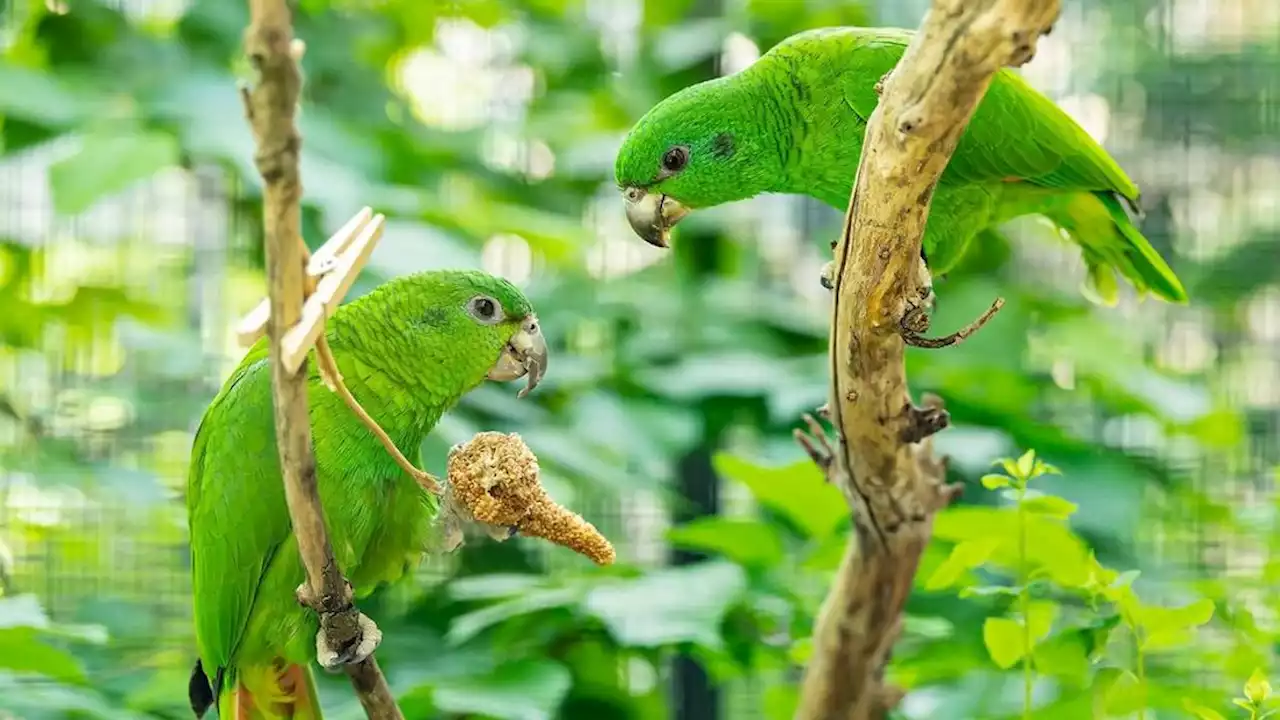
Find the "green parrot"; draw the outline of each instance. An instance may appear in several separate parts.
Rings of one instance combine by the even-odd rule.
[[[317,617],[294,598],[305,577],[287,507],[275,439],[267,340],[262,338],[249,350],[204,414],[194,439],[187,494],[192,562],[195,628],[199,655],[187,691],[197,719],[216,701],[222,720],[321,717],[310,667],[319,652],[335,666],[344,661],[323,644]],[[487,379],[504,382],[527,376],[528,392],[541,380],[547,366],[547,347],[529,300],[508,281],[477,271],[432,271],[393,279],[364,296],[336,309],[324,332],[348,389],[409,459],[418,458],[421,441],[462,396]],[[359,597],[407,573],[427,549],[437,500],[403,472],[369,429],[324,385],[314,362],[308,364],[308,395],[318,488],[337,562]]]
[[[842,211],[847,207],[868,119],[878,102],[875,84],[899,62],[914,32],[899,29],[842,27],[806,30],[781,42],[744,71],[684,88],[653,107],[631,129],[617,154],[615,172],[631,226],[642,239],[660,248],[669,246],[669,230],[691,211],[749,198],[765,192],[808,195]],[[1064,112],[1015,73],[1004,68],[996,74],[974,114],[936,188],[922,244],[922,257],[932,273],[943,274],[955,266],[975,236],[1015,217],[1043,215],[1080,247],[1088,273],[1082,289],[1092,301],[1112,305],[1118,298],[1116,270],[1138,290],[1178,304],[1188,301],[1180,281],[1137,228],[1139,190],[1107,152]]]

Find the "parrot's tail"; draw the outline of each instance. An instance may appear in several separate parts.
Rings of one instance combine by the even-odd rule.
[[[1173,271],[1140,231],[1122,204],[1123,198],[1112,192],[1081,192],[1068,195],[1058,195],[1041,212],[1070,235],[1081,246],[1088,275],[1085,291],[1096,302],[1113,306],[1118,298],[1117,271],[1141,293],[1149,292],[1171,303],[1185,304],[1188,300],[1185,290]]]
[[[311,669],[302,665],[292,664],[283,666],[269,665],[252,666],[237,668],[235,682],[221,689],[218,704],[218,720],[323,720]]]

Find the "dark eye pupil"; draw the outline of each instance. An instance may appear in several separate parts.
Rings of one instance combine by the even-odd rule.
[[[481,316],[488,317],[494,316],[495,308],[494,303],[488,299],[479,299],[476,304],[476,310]]]
[[[679,149],[672,149],[666,153],[663,159],[664,167],[668,170],[673,171],[681,169],[685,162],[685,154],[683,150]]]

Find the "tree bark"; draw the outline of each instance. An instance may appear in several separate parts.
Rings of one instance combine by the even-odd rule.
[[[1059,12],[1058,0],[935,0],[898,66],[877,87],[882,97],[869,122],[841,239],[835,248],[835,303],[830,345],[832,387],[829,413],[840,443],[820,460],[829,477],[842,490],[852,510],[855,531],[816,624],[813,656],[804,677],[796,720],[859,720],[885,717],[904,693],[886,682],[885,669],[901,629],[901,613],[912,588],[919,560],[931,537],[933,516],[958,494],[959,487],[945,485],[945,464],[934,456],[930,436],[947,426],[948,418],[938,399],[916,408],[909,395],[903,356],[907,344],[947,344],[922,339],[932,298],[928,274],[920,260],[921,240],[933,191],[965,127],[995,73],[1005,65],[1020,65],[1032,58],[1038,38],[1049,31]]]

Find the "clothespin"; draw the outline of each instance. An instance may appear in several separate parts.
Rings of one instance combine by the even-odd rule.
[[[282,341],[282,353],[285,366],[290,373],[296,372],[322,332],[325,320],[332,315],[365,265],[384,230],[385,218],[382,214],[374,215],[370,207],[364,207],[310,256],[305,270],[309,288],[315,286],[305,300],[298,323],[287,331]],[[241,346],[249,347],[265,334],[270,314],[270,298],[264,298],[257,306],[243,317],[237,326],[237,337]]]

